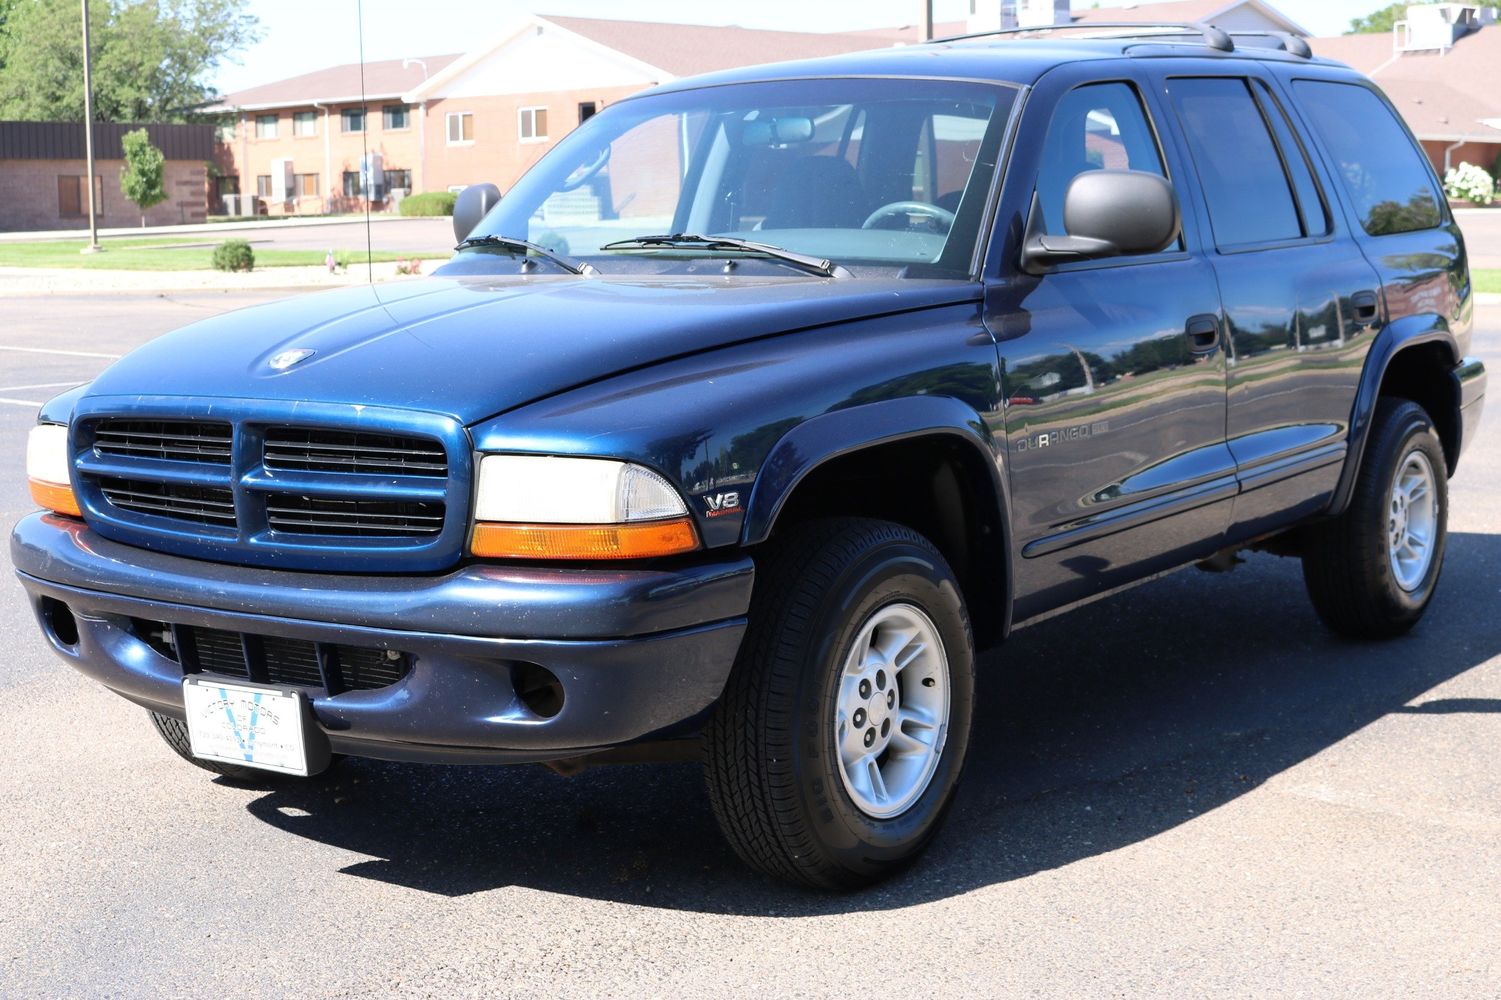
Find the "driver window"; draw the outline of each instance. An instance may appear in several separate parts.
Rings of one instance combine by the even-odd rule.
[[[1146,171],[1166,176],[1153,132],[1137,92],[1125,82],[1082,85],[1065,96],[1056,109],[1044,143],[1037,189],[1042,216],[1042,231],[1051,235],[1066,235],[1063,224],[1063,202],[1070,182],[1082,172],[1101,169]]]

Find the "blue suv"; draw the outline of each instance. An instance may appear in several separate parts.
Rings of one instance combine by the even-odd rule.
[[[469,764],[544,762],[564,771],[608,761],[701,757],[716,817],[741,857],[771,874],[815,886],[855,887],[897,870],[930,841],[954,795],[972,732],[976,651],[1000,645],[1011,630],[1180,566],[1223,566],[1248,547],[1300,558],[1314,607],[1338,633],[1377,638],[1411,629],[1435,594],[1444,550],[1448,483],[1481,415],[1485,370],[1468,356],[1473,302],[1463,240],[1428,161],[1379,89],[1347,67],[1311,57],[1302,41],[1179,24],[1032,37],[1003,33],[678,81],[610,106],[560,142],[503,197],[488,184],[465,189],[456,212],[457,254],[431,278],[331,292],[223,315],[157,339],[44,407],[28,446],[28,477],[40,507],[14,529],[12,557],[48,643],[73,666],[145,709],[167,743],[189,761],[234,779],[315,775],[343,756]]]

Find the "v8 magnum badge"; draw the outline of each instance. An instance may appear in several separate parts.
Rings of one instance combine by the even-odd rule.
[[[740,508],[740,492],[722,492],[716,494],[703,496],[702,498],[707,508],[706,517],[711,518],[722,516],[738,512]]]

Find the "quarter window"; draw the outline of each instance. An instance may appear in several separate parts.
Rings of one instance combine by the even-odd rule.
[[[447,139],[448,144],[455,144],[472,142],[474,138],[473,117],[472,113],[448,113],[446,117]]]
[[[1054,235],[1066,235],[1063,226],[1063,202],[1070,182],[1081,173],[1098,169],[1144,171],[1166,176],[1156,140],[1137,92],[1129,85],[1119,82],[1084,85],[1070,92],[1059,102],[1044,142],[1037,192],[1042,213],[1042,231]]]
[[[1288,179],[1266,123],[1244,78],[1196,78],[1170,80],[1169,91],[1183,125],[1197,175],[1206,197],[1215,240],[1221,248],[1302,238],[1304,233]]]
[[[1377,236],[1434,228],[1443,220],[1429,165],[1389,107],[1373,92],[1362,85],[1299,79],[1293,86],[1300,104],[1308,113],[1312,126],[1338,167],[1340,177],[1366,233]]]
[[[548,138],[547,108],[543,107],[530,107],[520,109],[518,113],[518,136],[523,141],[542,141]]]

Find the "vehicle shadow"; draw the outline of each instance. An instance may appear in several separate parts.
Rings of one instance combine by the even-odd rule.
[[[914,869],[874,889],[847,895],[808,892],[776,884],[743,868],[719,837],[695,765],[600,767],[566,780],[538,767],[425,767],[352,760],[325,781],[274,790],[252,801],[250,813],[285,832],[369,856],[342,873],[451,897],[511,885],[643,905],[718,913],[794,916],[904,907],[1045,871],[1142,841],[1224,804],[1385,715],[1501,711],[1498,700],[1465,698],[1418,701],[1424,692],[1501,653],[1501,630],[1494,627],[1494,595],[1501,584],[1501,535],[1454,534],[1437,599],[1424,622],[1406,638],[1379,644],[1344,642],[1323,629],[1309,607],[1297,562],[1256,555],[1231,575],[1183,572],[1019,632],[983,661],[977,727],[965,780],[945,830]]]

